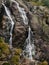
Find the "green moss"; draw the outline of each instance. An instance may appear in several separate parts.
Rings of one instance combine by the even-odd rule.
[[[38,6],[43,5],[45,5],[41,2],[37,2],[37,4]]]
[[[2,51],[0,49],[0,58],[2,55]]]
[[[49,0],[25,0],[28,2],[35,2],[32,4],[37,3],[34,5],[39,5],[37,6],[41,5],[46,6],[49,8]]]
[[[11,59],[12,64],[19,65],[19,61],[20,57],[19,55],[14,55]]]
[[[6,44],[2,38],[0,38],[0,59],[3,58],[5,58],[8,54],[9,56],[10,52],[7,42]]]
[[[2,60],[7,59],[7,58],[11,53],[10,63],[11,61],[11,65],[17,65],[21,64],[19,63],[20,57],[20,55],[22,51],[21,49],[14,48],[13,51],[10,52],[8,44],[4,42],[4,41],[1,37],[0,40],[0,59],[4,59]],[[6,63],[2,64],[5,65],[10,65],[10,64]],[[13,53],[13,54],[12,55],[12,53]]]
[[[32,5],[39,6],[44,4],[40,2],[39,2],[32,2],[31,1]]]
[[[0,37],[0,43],[3,43],[4,41],[2,37]]]
[[[3,42],[0,42],[0,50],[2,53],[9,54],[10,53],[9,48],[7,43],[6,43],[0,39],[0,41],[1,41]]]
[[[21,49],[16,49],[15,47],[14,52],[14,54],[11,59],[11,63],[16,65],[20,65],[20,61],[19,63],[20,59],[20,55],[22,51]]]
[[[37,65],[48,65],[48,62],[46,61],[44,61],[39,64]]]
[[[44,22],[43,21],[42,27],[44,34],[42,38],[44,38],[45,41],[49,42],[49,26]]]
[[[20,49],[15,49],[15,54],[17,55],[21,55],[19,54],[23,51]]]
[[[49,62],[46,61],[42,62],[42,65],[48,65],[48,63]]]
[[[11,65],[8,63],[3,63],[3,65]]]

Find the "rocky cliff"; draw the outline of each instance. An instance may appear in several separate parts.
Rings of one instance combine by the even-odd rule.
[[[41,61],[47,60],[45,61],[49,62],[49,8],[48,8],[45,6],[46,7],[42,6],[36,6],[29,2],[27,2],[23,0],[15,0],[19,3],[20,7],[21,7],[25,9],[26,13],[26,14],[28,18],[29,23],[28,25],[27,24],[26,26],[23,22],[23,20],[17,7],[14,3],[9,0],[5,1],[7,0],[4,1],[5,4],[9,9],[11,13],[12,18],[15,24],[13,30],[13,41],[12,39],[13,43],[12,42],[13,46],[14,47],[15,47],[19,48],[24,49],[24,43],[28,35],[27,32],[28,34],[28,27],[29,24],[30,26],[33,32],[34,37],[33,35],[34,39],[34,43],[36,48],[36,54],[34,59]],[[1,4],[0,9],[0,37],[3,37],[5,41],[5,42],[9,43],[10,34],[9,31],[10,33],[10,28],[11,26],[8,22],[9,20],[6,14],[4,7],[3,7],[1,3],[0,6]]]

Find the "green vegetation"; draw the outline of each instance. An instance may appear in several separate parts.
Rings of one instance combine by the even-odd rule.
[[[49,0],[27,0],[25,1],[36,3],[35,5],[41,5],[49,7]]]
[[[11,59],[11,63],[17,65],[21,65],[19,64],[20,56],[20,55],[22,51],[21,49],[14,49],[15,54],[13,55]]]
[[[31,2],[32,4],[37,6],[42,5],[44,4],[40,2]]]
[[[14,55],[11,59],[12,64],[17,65],[19,65],[19,61],[20,57],[19,55]]]
[[[10,54],[10,51],[7,43],[4,42],[3,38],[0,38],[0,60],[2,58],[6,58],[6,56]]]
[[[49,62],[45,61],[43,62],[42,62],[39,64],[37,65],[48,65],[48,63]]]
[[[3,63],[3,65],[11,65],[8,63]]]
[[[21,49],[14,48],[12,52],[9,48],[9,45],[8,44],[4,42],[3,38],[0,38],[0,59],[2,59],[2,60],[6,59],[9,60],[7,58],[10,54],[11,56],[9,61],[11,62],[2,64],[5,65],[10,65],[11,64],[12,65],[20,65],[19,61],[20,59],[20,55],[22,51]],[[12,53],[13,53],[13,54],[12,55]],[[7,62],[8,62],[8,61],[7,60]],[[10,64],[9,64],[9,63],[10,63]]]
[[[20,49],[15,49],[15,55],[21,55],[19,54],[23,51]]]
[[[45,4],[43,5],[49,7],[49,0],[45,0],[41,1]]]

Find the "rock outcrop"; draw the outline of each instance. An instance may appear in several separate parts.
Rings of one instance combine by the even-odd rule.
[[[36,47],[36,52],[35,59],[37,60],[44,61],[45,60],[49,62],[49,9],[45,7],[41,6],[34,6],[31,4],[32,5],[28,5],[31,3],[24,3],[23,1],[19,0],[17,0],[20,5],[20,7],[23,7],[25,9],[27,17],[28,17],[29,24],[33,32],[34,36],[34,40],[35,42],[34,43]],[[27,26],[23,23],[23,19],[21,18],[20,13],[16,5],[10,1],[10,2],[7,0],[8,2],[5,3],[5,4],[9,9],[11,13],[12,18],[15,24],[14,26],[13,33],[13,44],[12,42],[14,48],[15,47],[22,48],[23,50],[24,46],[24,43],[28,35],[27,32],[28,34],[28,26]],[[5,42],[8,42],[9,44],[10,32],[9,34],[10,30],[10,26],[11,26],[8,22],[9,20],[6,14],[5,10],[3,6],[1,6],[0,11],[1,15],[0,13],[0,36],[4,38]]]
[[[23,19],[22,19],[18,9],[14,3],[10,2],[7,0],[7,2],[5,2],[5,4],[9,9],[11,12],[12,19],[14,20],[15,26],[14,24],[13,37],[13,46],[16,47],[23,47],[25,41],[27,37],[27,30],[28,26],[27,26],[23,23]],[[11,25],[10,22],[6,22],[9,21],[8,17],[3,6],[2,5],[1,15],[3,13],[1,22],[1,26],[0,33],[1,37],[4,37],[6,42],[9,42],[10,34],[10,29]],[[22,7],[22,5],[20,3],[21,6],[19,7]],[[5,12],[2,12],[3,11]],[[26,12],[27,14],[27,11]],[[2,34],[2,32],[3,32],[3,33]]]

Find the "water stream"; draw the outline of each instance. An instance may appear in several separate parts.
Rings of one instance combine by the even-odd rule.
[[[31,41],[31,33],[32,32],[30,26],[29,26],[29,29],[28,29],[28,38],[26,40],[27,45],[26,45],[26,49],[25,51],[27,56],[30,60],[33,60],[33,56],[32,55],[35,55],[35,46],[34,46],[34,41]],[[33,33],[32,34],[33,34]]]
[[[28,38],[26,40],[27,43],[25,51],[27,52],[28,58],[32,60],[34,58],[31,56],[35,54],[35,49],[34,44],[35,43],[31,42],[31,29],[29,25],[28,34]],[[25,13],[24,8],[20,7],[18,2],[14,1],[16,0],[10,0],[15,3],[20,13],[23,20],[23,23],[26,25],[28,25],[28,19],[26,15],[26,11]],[[4,7],[8,17],[9,17],[10,21],[11,21],[11,25],[10,36],[10,48],[12,48],[12,33],[14,25],[14,23],[11,17],[11,15],[9,9],[4,5],[6,4],[2,4]]]
[[[28,25],[28,19],[26,15],[26,11],[25,13],[24,8],[20,7],[18,2],[14,1],[16,0],[10,0],[15,3],[20,13],[23,20],[24,24]]]
[[[5,5],[4,3],[1,4],[4,6],[6,13],[9,18],[11,22],[10,21],[11,25],[10,34],[10,38],[9,42],[10,44],[10,48],[12,48],[12,33],[14,25],[14,23],[12,19],[11,14],[9,10]]]
[[[28,29],[28,38],[26,39],[26,42],[27,42],[26,49],[25,51],[28,53],[27,55],[28,55],[28,58],[32,60],[34,58],[32,57],[32,53],[35,54],[34,50],[35,51],[34,44],[31,44],[31,29],[29,25],[29,29]],[[23,22],[25,25],[28,25],[28,18],[27,19],[26,12],[24,11],[24,8],[23,8],[19,6],[19,3],[14,0],[10,0],[15,3],[20,13],[23,20]],[[27,50],[27,51],[26,50]]]

